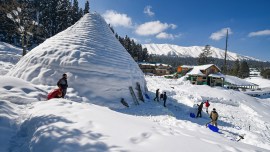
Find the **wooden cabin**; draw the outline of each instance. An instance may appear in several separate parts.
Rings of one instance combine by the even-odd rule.
[[[143,73],[148,74],[158,75],[157,76],[167,75],[171,74],[172,68],[173,67],[167,64],[157,63],[152,63],[140,62],[142,63],[138,63],[140,68],[143,72]]]
[[[192,84],[199,85],[219,86],[224,86],[224,75],[220,73],[221,71],[216,65],[212,64],[207,64],[209,65],[192,66],[188,66],[184,65],[177,68],[177,72],[183,76],[184,75],[188,75],[188,77],[187,79],[191,81]]]

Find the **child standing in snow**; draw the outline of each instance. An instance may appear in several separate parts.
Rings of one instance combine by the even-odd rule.
[[[219,116],[218,113],[217,113],[215,108],[212,109],[214,110],[210,113],[210,117],[212,121],[211,120],[212,125],[216,126],[217,128],[217,124],[218,116]]]
[[[201,114],[204,102],[200,102],[202,103],[200,105],[196,104],[198,105],[198,110],[196,118],[198,117],[202,117]]]
[[[210,105],[209,101],[207,100],[206,100],[205,104],[206,110],[207,115],[208,113],[208,108]]]

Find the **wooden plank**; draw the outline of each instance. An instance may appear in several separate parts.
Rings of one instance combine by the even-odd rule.
[[[132,87],[130,85],[129,89],[133,100],[135,104],[135,105],[139,105],[139,103],[136,96]]]

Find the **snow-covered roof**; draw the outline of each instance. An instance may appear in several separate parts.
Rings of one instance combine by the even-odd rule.
[[[214,74],[209,74],[209,76],[217,78],[224,78],[226,76],[219,72]]]
[[[189,72],[186,74],[191,75],[200,75],[204,76],[205,74],[202,73],[201,70],[205,70],[209,68],[215,64],[207,64],[207,65],[193,66],[193,69]],[[184,66],[187,67],[189,66]],[[217,68],[220,70],[218,67]]]
[[[255,84],[247,81],[243,79],[239,78],[235,76],[225,75],[225,82],[227,82],[234,85],[239,86],[259,86]]]
[[[201,70],[205,70],[214,65],[215,66],[214,64],[208,64],[204,65],[195,66],[189,65],[183,65],[180,67],[185,68],[196,68]],[[216,67],[220,70],[217,66]]]
[[[188,71],[187,75],[199,75],[203,76],[206,74],[203,74],[199,68],[193,68],[189,73]]]

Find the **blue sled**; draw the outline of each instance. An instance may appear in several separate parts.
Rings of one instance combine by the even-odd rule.
[[[195,114],[194,113],[190,113],[190,116],[191,118],[195,118]]]
[[[149,99],[151,98],[147,95],[149,94],[145,94],[145,96],[148,100]]]
[[[219,130],[220,129],[210,124],[208,124],[208,128],[214,132],[218,132]]]

